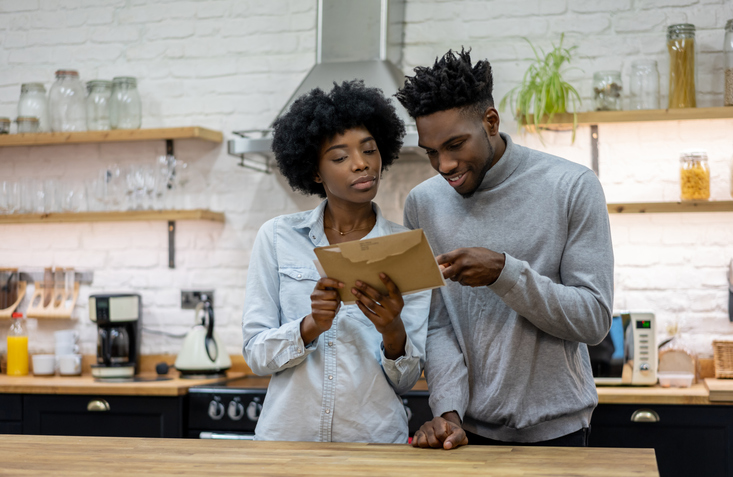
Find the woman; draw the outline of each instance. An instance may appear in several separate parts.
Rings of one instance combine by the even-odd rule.
[[[408,230],[385,219],[374,202],[382,172],[398,155],[405,127],[379,89],[365,87],[360,80],[337,85],[327,94],[318,88],[296,100],[287,114],[275,121],[273,147],[280,170],[294,190],[326,198],[315,210],[277,217],[264,224],[257,235],[249,267],[243,320],[244,358],[255,374],[272,376],[255,432],[257,439],[318,441],[407,443],[408,432],[407,417],[399,395],[411,389],[421,374],[424,355],[430,292],[403,297],[387,275],[380,276],[390,293],[384,297],[366,283],[357,282],[356,305],[342,305],[336,289],[345,286],[336,280],[318,276],[313,248]]]

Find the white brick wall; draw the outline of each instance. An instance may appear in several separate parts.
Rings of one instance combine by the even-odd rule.
[[[224,131],[227,139],[233,130],[267,127],[315,61],[315,0],[204,0],[196,1],[102,0],[78,2],[59,0],[0,0],[0,116],[14,117],[21,82],[42,81],[50,88],[56,68],[78,68],[83,80],[126,75],[137,76],[143,103],[143,127],[200,125]],[[179,290],[197,287],[216,289],[218,330],[233,354],[241,350],[240,317],[251,246],[260,224],[275,215],[309,209],[319,202],[291,192],[283,178],[239,168],[224,146],[183,140],[175,142],[176,155],[189,163],[201,178],[206,205],[226,213],[227,223],[178,222],[176,269],[167,269],[167,236],[164,222],[0,226],[0,265],[25,267],[70,266],[95,270],[94,284],[82,287],[74,322],[31,320],[33,352],[51,351],[53,331],[68,327],[81,329],[83,353],[95,353],[94,327],[88,319],[86,300],[91,293],[135,289],[143,295],[145,326],[182,334],[193,324],[193,312],[179,310]],[[667,77],[665,31],[668,24],[688,21],[698,25],[700,106],[720,105],[722,98],[722,59],[723,26],[733,15],[733,2],[726,0],[586,1],[575,0],[467,1],[407,0],[403,71],[409,74],[414,66],[427,64],[450,48],[473,47],[474,58],[487,57],[493,62],[496,101],[520,80],[533,54],[523,37],[546,49],[565,31],[567,45],[578,45],[574,65],[582,69],[568,74],[590,109],[591,75],[599,69],[620,68],[627,83],[631,61],[644,57],[658,60],[663,93]],[[710,340],[733,332],[727,320],[725,269],[733,253],[733,214],[612,215],[611,220],[616,256],[616,306],[620,308],[650,308],[658,314],[661,333],[668,322],[679,321],[686,342],[698,352],[711,355]],[[609,201],[676,200],[678,153],[689,146],[707,148],[713,173],[713,199],[729,199],[733,120],[606,125],[600,127],[600,176]],[[0,149],[0,177],[86,178],[108,163],[129,164],[151,160],[165,151],[163,142]],[[433,174],[426,161],[407,156],[389,171],[377,200],[388,217],[401,223],[402,204],[411,187]],[[504,112],[503,128],[519,142],[588,165],[590,161],[589,128],[580,128],[574,146],[568,133],[546,133],[544,146],[533,136],[518,135],[514,121]],[[143,353],[177,353],[182,340],[146,333],[143,340]]]

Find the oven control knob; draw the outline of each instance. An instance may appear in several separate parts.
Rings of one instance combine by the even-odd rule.
[[[255,397],[249,404],[246,411],[248,419],[252,421],[257,421],[261,412],[262,408],[262,404],[260,402],[260,397]]]
[[[227,413],[230,419],[236,421],[240,420],[244,415],[244,407],[240,402],[239,398],[234,398],[229,404],[227,409]]]
[[[218,399],[214,399],[209,403],[208,412],[209,417],[214,420],[219,420],[225,415],[225,410],[224,406]]]
[[[408,423],[412,418],[413,414],[411,410],[408,406],[408,400],[403,398],[403,405],[407,415]]]
[[[639,368],[640,370],[643,374],[647,374],[650,370],[650,367],[648,363],[641,363]]]

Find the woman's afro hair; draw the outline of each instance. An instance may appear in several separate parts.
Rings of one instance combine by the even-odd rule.
[[[432,68],[426,67],[415,67],[415,76],[407,77],[404,85],[395,95],[411,116],[415,118],[450,109],[470,106],[473,111],[480,115],[489,107],[494,105],[492,94],[493,82],[491,67],[487,60],[478,61],[475,66],[471,66],[470,50],[466,51],[462,48],[461,53],[454,53],[451,49],[441,58],[437,58]]]
[[[292,105],[286,114],[277,119],[273,125],[273,140],[272,147],[279,169],[292,188],[309,195],[316,195],[326,198],[324,186],[314,181],[318,170],[320,149],[323,141],[356,127],[365,127],[375,139],[382,161],[382,170],[388,167],[398,156],[405,130],[404,123],[397,115],[394,107],[380,89],[367,87],[361,80],[344,81],[341,85],[334,83],[333,89],[328,93],[324,93],[320,88],[316,88],[298,98]]]

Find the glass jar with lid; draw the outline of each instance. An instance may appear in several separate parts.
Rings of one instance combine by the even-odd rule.
[[[696,77],[695,66],[696,49],[695,34],[695,26],[691,24],[676,24],[668,27],[667,36],[667,44],[670,62],[669,79],[669,91],[668,108],[681,108],[696,107],[696,92],[695,81]]]
[[[105,80],[91,80],[87,84],[88,95],[86,99],[87,121],[87,126],[88,130],[108,130],[111,128],[110,123],[110,103],[112,88],[112,82]]]
[[[593,88],[595,108],[596,111],[614,111],[622,109],[621,99],[622,85],[621,75],[620,71],[601,71],[594,73],[593,79]]]
[[[645,59],[633,61],[631,65],[630,88],[630,109],[634,110],[649,109],[659,109],[659,76],[657,68],[657,62],[654,60]]]
[[[110,102],[110,125],[112,129],[136,129],[141,127],[141,103],[137,88],[137,83],[135,77],[114,77],[112,84],[112,92]]]
[[[685,201],[700,200],[708,200],[710,197],[710,172],[707,155],[705,151],[695,150],[683,152],[680,157],[680,176],[681,200]]]
[[[4,117],[0,117],[0,134],[9,134],[10,130],[11,121],[10,118]]]
[[[45,86],[41,83],[26,83],[21,85],[21,92],[18,104],[18,117],[34,117],[38,119],[39,126],[37,131],[44,132],[49,131],[48,109]]]
[[[724,65],[725,70],[724,97],[724,102],[725,106],[733,106],[733,19],[727,21],[725,29],[724,44],[724,54],[725,58]]]
[[[56,73],[56,79],[49,92],[49,103],[48,101],[49,116],[52,130],[57,132],[78,131],[86,131],[86,115],[85,92],[77,71],[73,70],[58,70]]]

